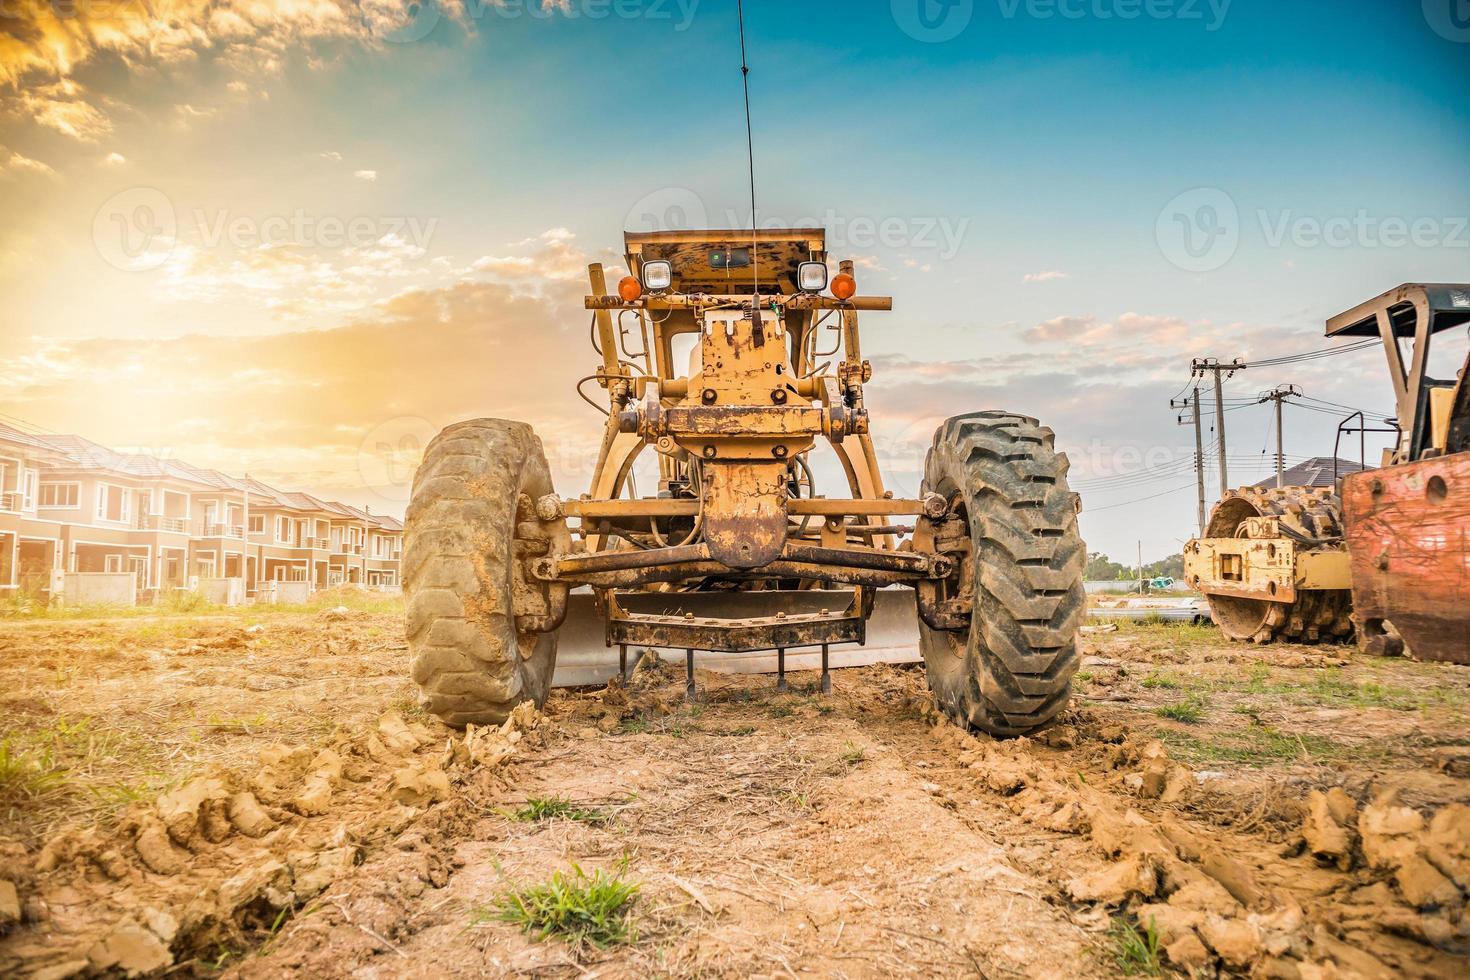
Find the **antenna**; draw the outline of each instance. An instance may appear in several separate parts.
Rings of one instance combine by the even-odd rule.
[[[749,73],[743,16],[743,0],[738,0],[737,5],[741,53],[741,65],[747,135],[747,141],[752,222],[752,254],[753,288],[752,311],[756,310],[759,304],[758,247],[758,225],[756,207],[756,194],[749,87]]]

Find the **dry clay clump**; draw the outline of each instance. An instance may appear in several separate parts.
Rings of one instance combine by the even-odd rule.
[[[1141,923],[1153,922],[1168,962],[1184,972],[1224,968],[1270,976],[1333,977],[1338,969],[1387,976],[1394,970],[1370,954],[1335,940],[1310,923],[1300,903],[1283,889],[1264,888],[1251,865],[1196,835],[1176,816],[1148,817],[1099,788],[1050,768],[1028,739],[992,743],[944,724],[934,731],[990,790],[1005,797],[1008,807],[1030,823],[1060,833],[1087,836],[1103,861],[1062,881],[1063,891],[1074,901],[1127,910]],[[1434,944],[1464,933],[1463,902],[1470,866],[1469,807],[1446,807],[1431,822],[1387,796],[1358,814],[1347,795],[1338,791],[1309,798],[1306,835],[1311,849],[1322,861],[1347,869],[1358,853],[1370,867],[1390,871],[1408,908],[1378,908],[1374,928],[1387,927]],[[1117,786],[1146,801],[1181,802],[1201,789],[1189,769],[1172,761],[1159,741],[1120,737],[1107,756]]]
[[[401,832],[423,809],[450,797],[455,780],[504,765],[541,720],[533,704],[518,707],[501,727],[471,727],[462,737],[433,731],[390,710],[363,736],[342,738],[329,748],[275,745],[260,751],[255,769],[247,774],[217,771],[195,778],[146,807],[134,807],[110,835],[92,827],[63,833],[48,842],[35,862],[41,892],[61,872],[75,871],[67,887],[78,887],[90,871],[127,884],[142,906],[69,949],[49,949],[24,969],[59,978],[86,972],[108,972],[132,977],[164,969],[189,949],[225,934],[247,907],[281,909],[300,905],[351,871],[363,855],[361,842]],[[0,932],[21,921],[21,900],[16,883],[0,879]]]

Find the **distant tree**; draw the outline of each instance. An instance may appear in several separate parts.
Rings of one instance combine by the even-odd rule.
[[[1136,578],[1136,571],[1125,566],[1113,562],[1106,554],[1099,552],[1089,553],[1088,561],[1085,571],[1085,578],[1090,581],[1116,581]]]
[[[1137,566],[1121,564],[1113,561],[1106,554],[1099,552],[1089,553],[1084,576],[1087,581],[1136,581],[1139,573]],[[1145,579],[1164,577],[1179,579],[1183,577],[1183,553],[1164,558],[1145,565],[1143,570]]]

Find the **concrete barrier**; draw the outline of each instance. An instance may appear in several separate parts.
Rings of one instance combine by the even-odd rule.
[[[245,582],[243,578],[201,578],[197,591],[207,601],[213,604],[227,606],[238,606],[245,602]]]
[[[262,584],[259,591],[257,601],[266,603],[299,605],[308,602],[311,592],[310,582],[271,581]]]
[[[101,572],[85,573],[67,572],[63,576],[61,601],[63,605],[72,607],[98,605],[135,606],[137,601],[137,578],[132,572]]]

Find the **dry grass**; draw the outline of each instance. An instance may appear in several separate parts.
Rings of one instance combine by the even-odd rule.
[[[337,725],[374,717],[397,701],[417,712],[403,667],[400,614],[353,611],[339,618],[319,611],[251,610],[226,615],[130,617],[104,621],[58,620],[0,625],[0,834],[32,842],[75,820],[109,819],[133,802],[152,798],[211,766],[244,767],[269,743],[318,744],[329,739]]]

